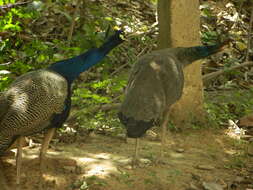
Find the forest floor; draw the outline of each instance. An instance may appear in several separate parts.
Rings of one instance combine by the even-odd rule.
[[[160,142],[154,138],[145,137],[141,140],[140,149],[141,165],[136,168],[132,168],[131,163],[131,157],[134,152],[134,140],[130,139],[126,141],[122,138],[114,136],[109,136],[93,133],[87,136],[78,131],[79,138],[73,142],[65,138],[64,142],[57,142],[58,138],[57,136],[51,144],[47,153],[46,168],[42,182],[44,187],[43,190],[200,190],[204,189],[209,190],[253,190],[253,143],[249,144],[241,140],[236,140],[229,137],[224,129],[205,129],[188,129],[181,132],[172,132],[166,144],[165,159],[163,164],[155,164],[155,160],[159,156],[160,148]],[[102,7],[110,13],[121,15],[123,20],[128,19],[127,22],[132,23],[138,28],[142,28],[130,19],[134,14],[139,24],[140,20],[148,26],[152,26],[155,21],[155,8],[145,1],[120,2],[111,1],[99,1],[107,4],[98,8],[96,14],[87,8],[96,5],[92,0],[88,6],[87,3],[81,11],[87,13],[85,22],[88,22],[94,15],[98,14]],[[21,190],[37,190],[39,185],[39,159],[38,159],[40,144],[32,144],[34,145],[24,147],[21,181]],[[57,28],[55,31],[61,30],[68,34],[68,28],[60,22],[67,15],[58,13],[65,12],[57,6],[52,6],[53,12],[49,9],[45,11],[44,15],[49,15],[50,19],[46,16],[42,17],[42,21],[38,20],[37,25],[33,21],[34,33],[45,38],[44,34],[53,35],[47,32],[49,28]],[[4,168],[8,181],[11,186],[10,190],[15,190],[16,168],[14,154],[4,158]],[[234,107],[240,107],[236,105],[246,105],[252,96],[249,92],[249,97],[246,97],[244,103],[240,95],[238,102]],[[135,52],[138,46],[142,50],[148,51],[150,48],[143,48],[144,44],[139,45],[139,42],[133,45]],[[223,84],[226,77],[221,76],[220,83]],[[228,92],[227,94],[232,95],[236,97],[234,93]],[[122,7],[114,10],[110,7]],[[65,6],[70,10],[74,10],[73,8]],[[215,30],[217,25],[213,23]],[[220,98],[216,101],[220,104]],[[27,31],[28,36],[32,35]],[[98,20],[98,16],[93,18]],[[237,76],[241,80],[241,75]],[[226,109],[224,105],[221,109]],[[125,15],[131,15],[129,18]],[[244,23],[243,27],[247,28]],[[151,38],[155,39],[156,35]],[[221,4],[225,3],[221,0]],[[149,43],[145,42],[145,46]],[[226,10],[231,10],[226,7]]]
[[[199,190],[203,189],[212,190],[228,189],[245,190],[249,190],[253,189],[253,158],[248,151],[252,151],[253,147],[240,141],[231,138],[227,136],[224,130],[218,129],[199,129],[197,130],[189,129],[179,133],[171,133],[166,144],[165,159],[163,164],[155,164],[155,159],[159,156],[160,144],[158,140],[153,140],[147,137],[142,139],[140,145],[140,156],[143,160],[138,168],[132,168],[131,163],[131,157],[134,152],[134,139],[128,139],[127,142],[122,139],[116,137],[101,135],[93,133],[85,139],[77,141],[72,144],[60,143],[53,143],[47,153],[46,170],[42,182],[45,190],[153,190]],[[24,147],[24,158],[22,167],[21,190],[34,190],[38,189],[39,179],[39,162],[38,157],[40,145],[29,146]],[[15,161],[14,156],[5,157],[4,164],[8,181],[12,186],[13,190],[15,189]]]

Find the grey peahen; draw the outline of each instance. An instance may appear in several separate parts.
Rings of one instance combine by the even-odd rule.
[[[135,156],[133,161],[137,162],[138,146],[139,142],[138,138],[142,136],[146,131],[157,123],[161,123],[162,127],[162,139],[161,158],[163,155],[164,144],[170,106],[180,99],[183,90],[184,82],[183,68],[196,60],[204,58],[221,50],[226,43],[207,46],[198,46],[185,48],[183,47],[165,49],[154,51],[141,57],[134,66],[131,72],[126,90],[124,99],[119,111],[118,116],[121,122],[126,128],[128,137],[132,138],[136,138]]]
[[[18,140],[18,148],[16,161],[17,163],[17,188],[20,183],[20,172],[22,153],[22,142],[23,136],[31,135],[44,130],[48,130],[43,141],[40,153],[40,165],[41,173],[43,170],[43,161],[47,150],[56,128],[60,128],[67,118],[69,114],[71,105],[71,84],[80,74],[99,62],[114,48],[123,42],[122,37],[123,32],[119,30],[106,41],[101,47],[88,50],[88,51],[78,56],[54,63],[47,68],[27,73],[19,77],[12,83],[8,89],[1,94],[0,99],[0,157],[6,151],[15,140]]]

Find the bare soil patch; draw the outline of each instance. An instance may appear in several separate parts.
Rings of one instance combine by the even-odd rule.
[[[138,168],[131,168],[130,159],[134,151],[134,141],[130,139],[127,143],[114,137],[101,135],[92,135],[82,141],[71,144],[62,143],[54,144],[49,150],[47,154],[46,172],[43,178],[43,185],[45,190],[109,190],[177,190],[204,189],[203,184],[213,183],[218,185],[225,189],[233,189],[240,190],[253,189],[253,157],[248,156],[247,150],[251,145],[240,141],[234,140],[226,136],[223,130],[190,130],[180,133],[173,133],[168,137],[167,148],[165,155],[165,163],[157,165],[153,162],[159,154],[160,149],[160,145],[159,141],[151,141],[144,137],[141,142],[141,157],[147,160]],[[39,180],[39,163],[38,156],[40,146],[36,146],[32,148],[28,147],[24,147],[24,159],[22,169],[21,190],[33,190],[38,189]],[[13,156],[9,156],[4,161],[5,172],[7,176],[9,184],[15,189],[15,177],[16,171],[15,160]]]

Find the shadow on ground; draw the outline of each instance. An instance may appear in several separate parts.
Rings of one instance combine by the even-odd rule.
[[[134,141],[130,140],[128,143],[113,137],[98,135],[94,135],[84,142],[78,142],[71,144],[57,144],[49,149],[47,156],[46,171],[43,177],[43,186],[45,190],[133,190],[189,190],[214,188],[216,185],[222,189],[232,189],[243,190],[249,188],[253,188],[252,180],[253,168],[253,158],[247,155],[245,151],[249,145],[240,141],[236,141],[227,137],[222,130],[197,130],[195,131],[186,131],[182,133],[173,134],[173,138],[168,137],[167,148],[165,155],[165,163],[156,166],[153,161],[159,155],[160,145],[158,141],[151,141],[144,138],[141,142],[141,150],[140,155],[143,161],[139,168],[131,168],[131,157],[134,151]],[[34,190],[38,188],[39,180],[39,164],[38,160],[39,146],[32,147],[24,147],[24,158],[22,170],[22,190]],[[9,157],[4,160],[5,168],[8,180],[14,190],[15,188],[15,161],[13,157]]]

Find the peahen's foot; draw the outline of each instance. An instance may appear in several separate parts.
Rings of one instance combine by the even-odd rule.
[[[159,165],[163,165],[167,164],[167,161],[163,158],[158,157],[157,159],[156,157],[156,161],[155,159],[154,164]]]
[[[16,190],[20,190],[20,185],[18,183],[16,186]]]
[[[133,158],[132,163],[132,168],[139,168],[137,167],[141,168],[145,168],[144,167],[152,165],[152,161],[146,158],[138,158],[140,159],[136,159],[134,160]]]
[[[132,168],[138,168],[140,166],[140,162],[141,163],[139,158],[135,157],[132,159],[132,164],[131,162]]]
[[[166,158],[166,153],[164,149],[165,145],[162,145],[160,150],[160,154],[158,156],[155,160],[154,163],[158,165],[163,165],[167,163]]]

